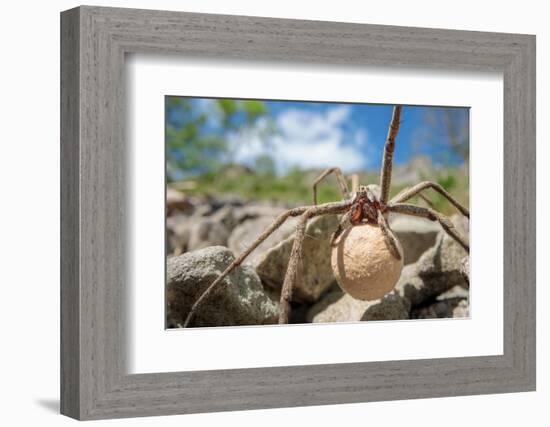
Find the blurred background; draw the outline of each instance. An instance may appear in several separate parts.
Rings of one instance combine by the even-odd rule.
[[[392,112],[392,105],[386,105],[254,100],[166,97],[166,154],[168,187],[191,195],[230,194],[250,200],[262,200],[290,204],[311,203],[311,185],[316,176],[326,167],[339,166],[346,175],[359,174],[361,184],[378,183],[383,149]],[[419,106],[404,106],[402,120],[396,143],[391,195],[395,194],[406,186],[425,180],[435,180],[468,207],[469,109],[465,108]],[[341,199],[333,176],[318,189],[320,203]],[[447,214],[453,213],[452,207],[440,196],[431,193],[430,198],[437,209]]]

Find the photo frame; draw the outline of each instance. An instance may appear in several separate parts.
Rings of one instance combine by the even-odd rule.
[[[81,6],[61,14],[61,412],[78,420],[207,412],[525,391],[535,390],[535,253],[535,36],[525,35],[326,22]],[[373,65],[453,70],[477,70],[502,72],[504,84],[504,224],[503,355],[493,356],[459,357],[429,359],[161,373],[127,374],[127,336],[125,292],[130,267],[127,261],[128,235],[126,190],[128,161],[125,142],[124,79],[124,56],[131,53],[168,54],[191,57],[253,59],[348,66]]]

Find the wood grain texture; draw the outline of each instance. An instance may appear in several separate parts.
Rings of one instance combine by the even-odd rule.
[[[92,419],[297,406],[535,390],[535,36],[446,30],[125,9],[82,7],[62,13],[62,89],[61,106],[62,128],[61,149],[62,171],[62,295],[62,357],[61,398],[62,413],[78,419]],[[368,65],[446,69],[501,71],[504,76],[504,213],[504,355],[497,356],[284,367],[130,375],[125,371],[125,292],[130,273],[126,255],[129,236],[126,221],[127,149],[124,137],[124,55],[128,53],[174,54],[190,57],[230,58],[290,62],[294,64],[320,63],[329,66],[358,67]]]
[[[62,99],[60,115],[61,119],[60,135],[61,139],[60,162],[62,166],[60,219],[61,235],[61,325],[60,349],[61,361],[60,379],[61,393],[61,412],[76,418],[80,413],[80,392],[79,325],[80,321],[79,302],[80,298],[79,291],[79,200],[79,110],[80,82],[78,76],[80,67],[79,58],[79,10],[71,10],[64,14],[61,21],[61,76]]]

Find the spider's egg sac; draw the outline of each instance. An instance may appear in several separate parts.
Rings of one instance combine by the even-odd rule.
[[[336,279],[340,287],[354,298],[361,300],[373,300],[381,298],[392,290],[400,277],[403,266],[403,249],[398,241],[398,249],[402,257],[398,261],[391,253],[386,244],[382,230],[377,225],[361,224],[350,228],[342,232],[336,240],[332,249],[331,264]]]

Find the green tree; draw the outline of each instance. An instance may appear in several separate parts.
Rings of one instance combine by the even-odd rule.
[[[165,109],[166,125],[166,149],[167,177],[170,182],[187,177],[207,173],[215,173],[223,164],[231,162],[234,147],[230,146],[227,135],[232,132],[237,132],[252,126],[261,117],[267,114],[267,108],[262,101],[252,100],[212,99],[202,99],[182,97],[166,97]]]

